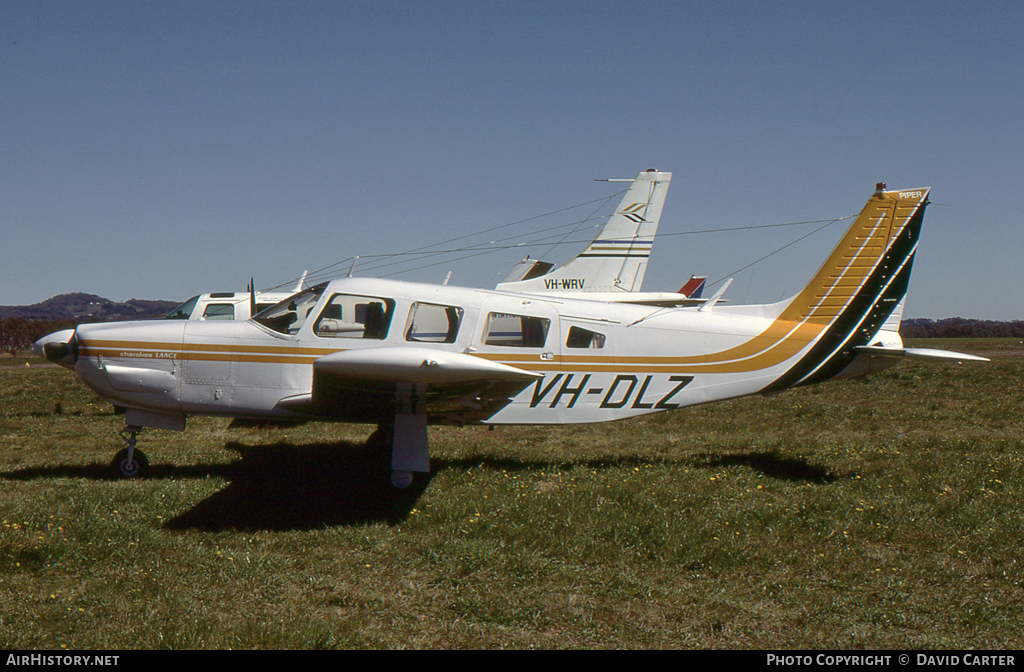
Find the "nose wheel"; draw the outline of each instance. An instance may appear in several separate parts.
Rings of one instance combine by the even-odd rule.
[[[133,478],[145,475],[149,465],[146,455],[135,448],[137,436],[143,427],[129,425],[119,433],[127,446],[116,454],[110,464],[117,474],[126,478]]]

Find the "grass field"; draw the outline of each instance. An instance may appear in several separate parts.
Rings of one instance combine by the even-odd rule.
[[[558,648],[1021,648],[1024,595],[1022,488],[1024,481],[1024,345],[1014,339],[926,344],[985,354],[994,360],[985,366],[904,364],[874,377],[690,409],[633,421],[573,428],[431,429],[433,473],[429,481],[399,493],[367,475],[375,463],[362,447],[370,427],[317,423],[285,428],[234,428],[225,420],[192,418],[185,433],[147,431],[139,439],[152,464],[149,479],[123,482],[110,476],[106,465],[120,445],[122,420],[64,369],[42,366],[39,360],[0,359],[0,648]]]

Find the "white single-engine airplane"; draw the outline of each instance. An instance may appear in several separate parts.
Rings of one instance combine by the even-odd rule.
[[[189,414],[275,420],[302,419],[378,424],[375,441],[391,454],[392,484],[407,487],[416,472],[429,472],[428,425],[564,424],[609,421],[865,374],[882,369],[903,357],[948,361],[983,360],[970,355],[903,347],[898,328],[929,192],[927,188],[893,191],[880,184],[841,241],[803,290],[787,300],[768,305],[724,305],[710,299],[699,307],[663,307],[363,278],[345,278],[310,287],[247,321],[150,321],[83,325],[42,338],[35,347],[49,360],[73,369],[97,394],[126,409],[125,449],[114,461],[129,476],[141,465],[135,437],[143,427],[184,430]]]

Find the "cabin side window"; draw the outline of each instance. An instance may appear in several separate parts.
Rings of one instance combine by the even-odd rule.
[[[386,337],[394,310],[395,303],[393,299],[342,294],[334,294],[319,316],[314,326],[314,332],[317,336],[331,338],[362,338],[382,340]]]
[[[407,341],[416,342],[439,343],[454,343],[457,337],[463,313],[462,308],[428,303],[415,303],[411,306],[406,325],[405,336]]]
[[[484,336],[484,344],[489,345],[511,347],[544,347],[550,324],[550,320],[546,318],[500,313],[489,313]]]
[[[235,320],[234,305],[226,303],[219,303],[215,304],[209,304],[204,308],[203,319],[208,320]]]
[[[567,348],[584,348],[599,349],[604,347],[605,341],[605,335],[575,326],[572,326],[569,330],[566,345]]]

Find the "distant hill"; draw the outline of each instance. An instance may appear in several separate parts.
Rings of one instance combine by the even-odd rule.
[[[171,301],[132,299],[121,304],[93,294],[81,293],[70,293],[59,295],[36,304],[24,306],[0,306],[0,319],[15,317],[35,321],[60,321],[93,322],[122,321],[160,317],[180,303]]]

